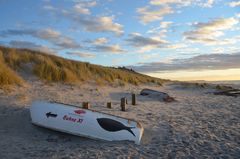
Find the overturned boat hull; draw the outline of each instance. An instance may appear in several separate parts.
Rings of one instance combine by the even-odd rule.
[[[143,134],[143,128],[140,123],[136,122],[136,121],[111,115],[86,109],[84,109],[70,105],[61,103],[40,101],[35,101],[32,105],[30,109],[32,123],[41,126],[55,130],[68,133],[75,135],[87,137],[96,139],[100,139],[110,141],[117,141],[126,140],[133,141],[137,144],[140,144],[141,138]]]

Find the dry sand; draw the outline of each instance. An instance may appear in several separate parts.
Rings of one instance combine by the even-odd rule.
[[[29,85],[24,88],[16,88],[16,91],[6,94],[0,91],[0,159],[25,158],[103,158],[240,158],[240,97],[217,96],[212,94],[205,94],[210,90],[204,89],[179,87],[175,84],[169,84],[162,87],[147,86],[101,87],[87,85],[79,86],[73,86],[57,84],[47,85],[37,80],[30,80]],[[35,126],[31,124],[29,109],[32,101],[41,99],[44,100],[51,100],[78,105],[85,101],[90,101],[92,109],[121,116],[135,119],[141,122],[145,130],[141,145],[136,145],[131,142],[114,142],[98,141],[66,134]],[[151,88],[157,90],[163,91],[176,98],[177,102],[166,103],[153,99],[147,97],[137,96],[138,102],[137,106],[128,105],[128,112],[120,112],[120,97],[127,97],[130,102],[131,92],[139,93],[142,88]],[[113,109],[106,108],[106,102],[113,102]]]

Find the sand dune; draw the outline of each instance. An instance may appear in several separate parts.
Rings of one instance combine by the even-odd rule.
[[[173,84],[166,85],[162,87],[146,86],[135,86],[113,87],[104,86],[100,87],[87,85],[76,86],[57,84],[47,85],[37,80],[29,81],[29,85],[24,88],[14,88],[17,90],[7,94],[0,92],[0,158],[86,158],[239,158],[240,154],[240,102],[239,97],[216,96],[212,94],[206,94],[209,89],[190,89],[177,87]],[[29,110],[32,100],[52,100],[81,106],[81,102],[90,101],[92,109],[108,113],[136,119],[142,123],[145,130],[141,145],[136,145],[131,142],[114,142],[98,141],[66,134],[38,127],[31,124]],[[128,112],[120,112],[120,97],[126,97],[130,100],[131,92],[139,93],[142,88],[149,88],[165,92],[176,99],[176,102],[166,103],[143,96],[137,95],[138,102],[136,106],[128,105]],[[113,109],[106,108],[106,102],[113,102]]]

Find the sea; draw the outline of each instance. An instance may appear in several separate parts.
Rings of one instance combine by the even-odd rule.
[[[240,89],[240,80],[233,80],[229,81],[206,81],[206,83],[210,83],[222,85],[228,86],[232,86],[231,87]]]
[[[240,80],[236,80],[224,81],[208,81],[202,80],[198,80],[196,81],[192,81],[190,82],[205,83],[214,84],[219,85],[230,86],[237,89],[240,89]]]

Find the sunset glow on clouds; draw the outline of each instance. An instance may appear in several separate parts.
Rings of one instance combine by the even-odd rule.
[[[28,48],[36,50],[40,50],[75,60],[86,61],[96,64],[111,66],[127,66],[143,73],[158,77],[185,80],[201,79],[210,80],[230,80],[239,79],[239,75],[236,70],[240,69],[239,60],[240,62],[240,1],[236,0],[227,1],[221,0],[145,0],[73,0],[65,1],[49,0],[35,1],[23,0],[19,8],[19,1],[12,1],[2,0],[0,3],[1,20],[0,27],[0,45],[22,48]]]

